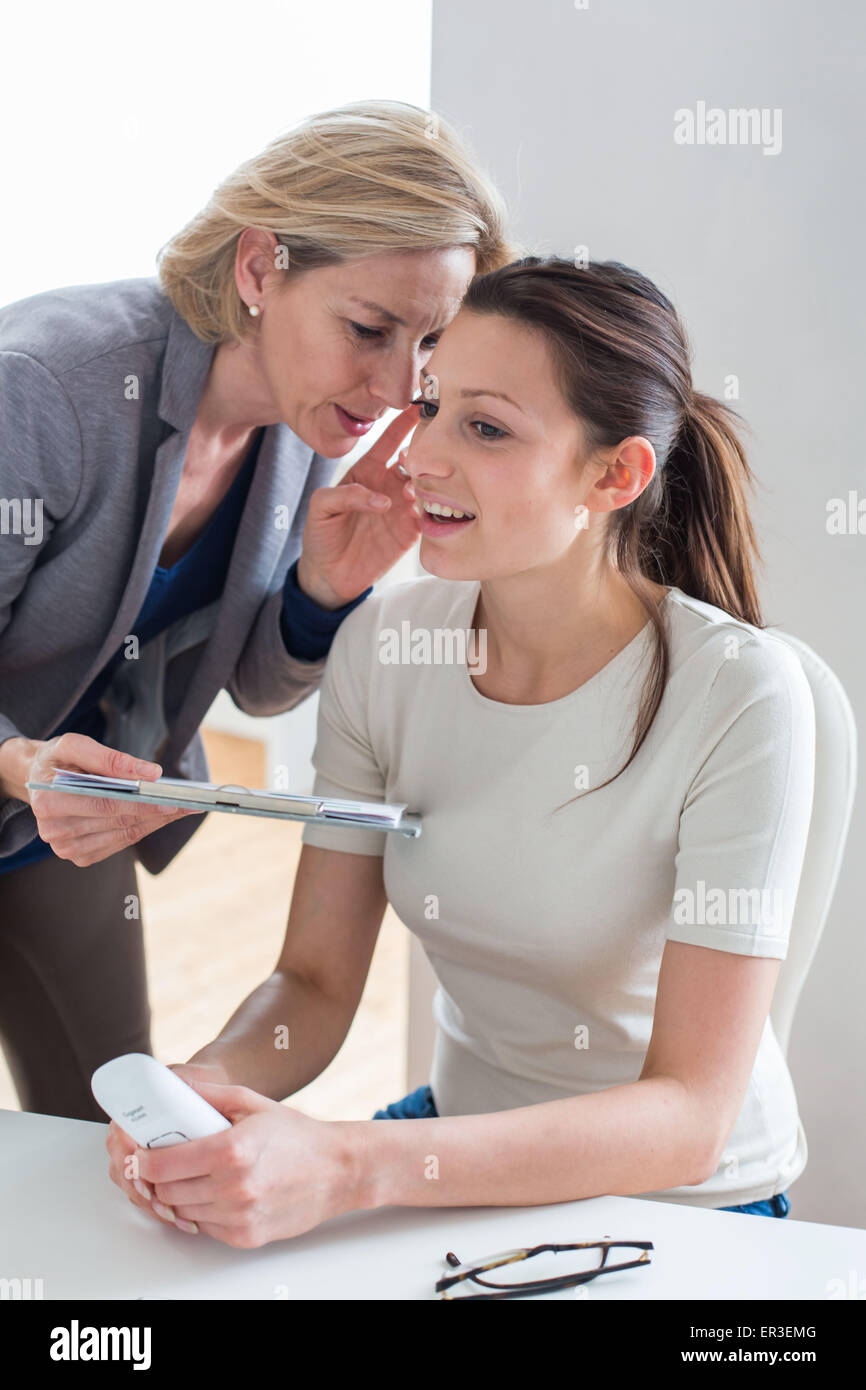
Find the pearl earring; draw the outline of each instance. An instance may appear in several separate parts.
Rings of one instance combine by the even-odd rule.
[[[248,308],[249,314],[254,317],[259,315],[261,311],[258,305],[249,305]]]

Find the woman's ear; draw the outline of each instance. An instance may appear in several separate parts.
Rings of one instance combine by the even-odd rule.
[[[634,501],[650,483],[655,472],[656,458],[654,448],[644,436],[632,436],[624,440],[599,460],[599,467],[602,471],[586,500],[589,510],[602,512],[616,510]]]
[[[256,304],[260,302],[265,284],[265,277],[275,269],[274,257],[277,239],[274,233],[250,227],[243,230],[238,240],[235,261],[235,281],[242,300],[247,304]]]

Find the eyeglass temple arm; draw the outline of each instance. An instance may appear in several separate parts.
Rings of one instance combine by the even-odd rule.
[[[620,1241],[606,1240],[592,1242],[580,1242],[564,1244],[544,1244],[515,1252],[508,1260],[475,1266],[473,1269],[455,1277],[437,1280],[435,1287],[437,1291],[442,1291],[467,1279],[484,1285],[484,1280],[476,1279],[478,1274],[487,1273],[505,1263],[514,1263],[539,1253],[548,1252],[559,1253],[575,1249],[600,1248],[604,1251],[599,1269],[586,1275],[590,1279],[599,1273],[612,1272],[635,1267],[643,1263],[650,1263],[647,1252],[655,1249],[652,1241]],[[636,1260],[609,1267],[605,1265],[609,1249],[617,1247],[639,1248],[643,1253]],[[527,1286],[533,1283],[540,1288],[547,1284],[551,1287],[561,1287],[560,1277],[554,1277],[550,1280],[526,1281]],[[447,1252],[445,1259],[452,1268],[460,1266],[461,1262],[454,1252]]]

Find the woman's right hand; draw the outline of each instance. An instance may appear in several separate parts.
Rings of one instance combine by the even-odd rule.
[[[52,782],[54,767],[115,777],[154,781],[163,774],[159,765],[107,747],[88,736],[72,732],[44,741],[14,738],[1,743],[3,794],[28,801],[37,823],[38,833],[58,857],[83,867],[94,864],[133,844],[173,819],[200,812],[134,803],[126,806],[118,800],[26,789],[26,781]]]

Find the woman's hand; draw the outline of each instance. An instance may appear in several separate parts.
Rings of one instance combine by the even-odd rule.
[[[151,1187],[138,1176],[137,1143],[114,1121],[110,1122],[105,1145],[109,1155],[109,1176],[136,1206],[152,1210],[153,1193]],[[223,1067],[215,1063],[199,1064],[170,1064],[169,1069],[175,1072],[183,1080],[192,1085],[201,1080],[224,1083],[228,1081],[227,1073]]]
[[[35,817],[40,838],[49,844],[56,855],[79,866],[94,864],[135,843],[171,820],[198,812],[136,803],[126,806],[118,800],[26,789],[26,781],[52,782],[54,767],[115,777],[155,780],[163,773],[160,766],[108,747],[83,734],[66,733],[46,741],[14,740],[27,745],[21,752],[14,785],[10,784],[10,790],[29,803]]]
[[[325,1220],[356,1207],[355,1168],[346,1124],[316,1121],[241,1086],[222,1085],[196,1080],[194,1089],[232,1122],[232,1129],[203,1139],[156,1150],[135,1149],[139,1181],[153,1189],[154,1203],[135,1196],[136,1204],[151,1209],[159,1219],[190,1223],[221,1242],[239,1248],[256,1248],[272,1241],[300,1235]]]
[[[417,402],[398,414],[367,453],[350,468],[336,486],[319,488],[311,494],[303,535],[302,552],[298,562],[298,582],[303,591],[325,608],[338,608],[351,601],[385,574],[415,541],[421,532],[413,506],[414,491],[396,465],[388,469],[387,462],[397,446],[418,421]],[[376,497],[384,498],[382,505],[373,505]]]

